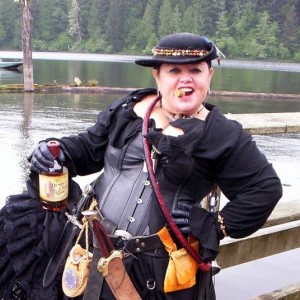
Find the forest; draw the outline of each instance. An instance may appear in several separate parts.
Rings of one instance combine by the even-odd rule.
[[[191,32],[203,35],[214,41],[227,58],[238,58],[300,61],[300,0],[294,0],[151,0],[30,0],[32,40],[33,51],[59,51],[150,55],[151,50],[162,36],[176,32]],[[0,0],[0,50],[22,50],[22,6],[19,0]]]

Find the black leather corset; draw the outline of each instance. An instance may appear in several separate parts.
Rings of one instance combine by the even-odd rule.
[[[116,225],[119,229],[124,230],[134,235],[146,235],[155,233],[165,225],[165,220],[156,201],[151,185],[148,178],[148,173],[145,164],[142,140],[142,133],[138,133],[126,144],[119,149],[109,145],[106,151],[104,171],[97,183],[95,188],[102,214]],[[156,177],[165,203],[170,211],[174,208],[178,201],[182,201],[193,203],[202,198],[210,185],[207,181],[207,173],[206,179],[198,176],[203,173],[203,168],[201,172],[196,171],[199,166],[192,157],[184,157],[182,155],[178,161],[174,160],[170,162],[167,156],[159,156],[158,161],[158,167]]]
[[[125,145],[121,148],[115,148],[109,145],[106,151],[105,158],[105,164],[104,171],[96,185],[95,190],[98,197],[99,204],[102,214],[116,225],[119,229],[127,231],[133,235],[140,235],[152,233],[148,225],[151,212],[153,208],[151,205],[152,199],[152,189],[148,177],[148,173],[144,164],[144,154],[142,142],[142,134],[140,132]],[[158,228],[161,224],[163,225],[161,216],[158,214],[160,221],[155,227]]]

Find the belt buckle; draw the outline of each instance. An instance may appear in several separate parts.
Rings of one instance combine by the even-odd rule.
[[[112,237],[116,238],[120,237],[123,240],[130,240],[133,236],[128,232],[124,230],[116,229],[118,230],[115,230],[112,236]]]

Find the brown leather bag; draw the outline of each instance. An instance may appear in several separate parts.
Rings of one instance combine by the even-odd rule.
[[[160,238],[170,256],[168,266],[166,272],[164,283],[164,289],[165,293],[172,292],[189,288],[196,284],[196,275],[198,267],[197,263],[189,253],[183,248],[177,250],[177,247],[170,235],[166,227],[164,227],[157,233]],[[199,242],[191,235],[189,238],[189,242],[193,248],[197,251],[199,250]]]

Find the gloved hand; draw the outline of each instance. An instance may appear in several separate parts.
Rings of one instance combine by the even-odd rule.
[[[49,167],[50,168],[53,168],[54,164],[54,158],[48,147],[46,142],[41,142],[36,149],[32,152],[30,163],[31,161],[31,171],[38,172],[36,173],[46,172],[46,173],[50,171]],[[65,156],[61,148],[57,159],[61,162],[65,162]]]
[[[192,205],[185,202],[179,202],[177,206],[177,208],[172,211],[172,217],[175,223],[179,229],[183,234],[188,234],[190,233],[190,229],[189,218]]]

